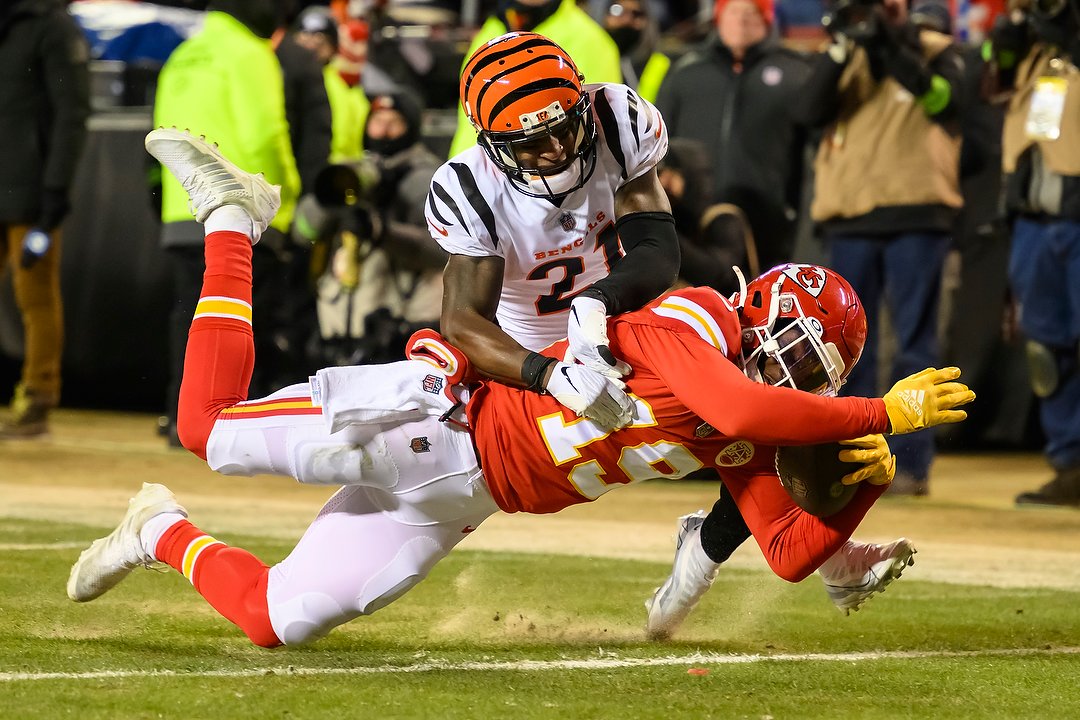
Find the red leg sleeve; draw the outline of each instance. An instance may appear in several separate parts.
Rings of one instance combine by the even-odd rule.
[[[854,497],[841,511],[827,518],[819,518],[803,511],[794,504],[775,474],[760,474],[734,478],[725,476],[724,480],[772,570],[780,577],[791,582],[799,582],[814,572],[849,539],[869,509],[887,487],[861,483]]]
[[[183,446],[205,460],[207,440],[220,411],[246,399],[254,363],[254,346],[251,320],[252,248],[250,238],[240,233],[223,231],[209,234],[205,240],[206,268],[199,302],[189,334],[179,400],[177,430]]]
[[[264,647],[275,647],[282,644],[273,630],[269,617],[266,593],[268,580],[268,568],[256,557],[245,550],[220,543],[186,520],[175,524],[161,537],[155,549],[155,556],[186,576],[197,590],[216,611],[239,627],[254,644]]]

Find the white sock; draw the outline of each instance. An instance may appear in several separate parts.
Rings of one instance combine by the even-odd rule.
[[[154,552],[158,543],[163,535],[174,525],[178,522],[187,519],[184,515],[177,513],[162,513],[154,516],[145,522],[140,532],[140,540],[145,552],[151,557],[157,559]]]
[[[843,585],[860,580],[866,569],[856,556],[859,550],[865,549],[866,544],[848,539],[836,553],[825,561],[818,569],[818,573],[827,583],[835,585]]]
[[[235,205],[224,205],[212,211],[204,223],[205,234],[209,236],[212,232],[225,231],[237,232],[252,238],[254,224],[251,218],[243,208]]]

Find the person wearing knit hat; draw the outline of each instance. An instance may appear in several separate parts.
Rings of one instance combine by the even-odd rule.
[[[737,62],[741,62],[747,50],[751,47],[765,40],[769,35],[774,18],[774,10],[772,0],[717,0],[715,7],[715,21],[719,37],[729,50]]]
[[[772,26],[775,16],[775,10],[772,0],[743,0],[756,7],[767,25]],[[724,9],[733,0],[716,0],[714,7],[714,18],[718,19]]]
[[[378,95],[370,98],[370,111],[365,125],[363,142],[365,150],[376,153],[386,158],[391,157],[412,146],[420,140],[422,115],[421,102],[406,90],[400,92]]]
[[[324,66],[331,60],[338,51],[339,42],[338,37],[338,24],[328,8],[320,6],[312,6],[305,9],[297,18],[294,25],[296,42],[311,51]]]
[[[304,10],[296,19],[290,33],[297,43],[311,52],[318,60],[323,70],[323,79],[331,110],[332,123],[331,162],[338,162],[359,157],[362,150],[362,131],[368,111],[368,102],[361,89],[355,87],[340,69],[341,54],[347,47],[351,50],[352,46],[342,42],[342,38],[351,38],[348,26],[340,26],[329,9],[321,6],[313,6]],[[357,71],[356,82],[360,78]]]

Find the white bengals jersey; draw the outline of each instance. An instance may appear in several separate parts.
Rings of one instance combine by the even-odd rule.
[[[566,336],[569,305],[575,295],[609,273],[613,264],[623,253],[615,228],[614,203],[616,189],[654,168],[667,152],[668,132],[657,109],[625,85],[603,83],[586,85],[597,133],[595,170],[585,186],[566,196],[559,204],[520,193],[478,145],[470,148],[444,163],[434,175],[426,203],[426,215],[432,237],[449,253],[474,257],[497,256],[505,259],[503,286],[496,319],[502,329],[529,350],[539,350]]]

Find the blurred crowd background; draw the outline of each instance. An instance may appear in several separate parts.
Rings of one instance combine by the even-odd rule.
[[[251,393],[257,397],[330,363],[395,361],[412,329],[438,325],[444,252],[427,236],[423,208],[431,175],[440,163],[475,140],[458,107],[458,71],[473,46],[510,29],[536,29],[564,45],[590,81],[626,82],[660,108],[673,140],[660,174],[673,206],[683,248],[682,282],[736,291],[735,264],[749,277],[785,261],[822,262],[853,280],[871,310],[873,343],[852,381],[867,395],[920,364],[958,364],[979,396],[969,421],[924,441],[943,449],[1039,448],[1044,439],[1029,373],[1030,343],[1020,328],[1008,267],[1013,224],[1002,190],[1002,143],[1012,68],[983,43],[1023,2],[1006,8],[1003,0],[832,0],[335,0],[329,3],[250,0],[139,2],[128,0],[14,0],[0,12],[0,59],[26,34],[7,31],[23,14],[45,19],[51,6],[69,14],[82,38],[61,40],[64,72],[77,72],[82,44],[86,73],[48,91],[69,97],[69,110],[0,127],[6,147],[26,147],[45,123],[84,123],[85,133],[64,146],[71,168],[26,181],[49,191],[31,202],[36,216],[52,206],[44,237],[63,244],[56,271],[63,329],[51,341],[31,340],[12,288],[15,266],[46,276],[47,247],[36,254],[28,233],[0,281],[0,399],[10,398],[15,424],[31,408],[25,435],[45,432],[48,410],[57,405],[159,412],[163,441],[174,441],[175,401],[186,333],[201,278],[201,231],[191,220],[181,193],[142,150],[142,136],[158,123],[199,129],[245,169],[261,170],[286,189],[282,215],[257,247],[255,305],[258,366]],[[892,77],[922,103],[925,129],[891,131],[886,108],[864,149],[865,174],[831,165],[829,149],[858,139],[856,123],[843,127],[845,71],[863,60],[873,78]],[[61,338],[63,362],[44,379],[27,378],[23,361]],[[909,450],[916,459],[906,492],[925,495],[933,447]],[[882,215],[866,189],[888,187],[906,213]],[[911,167],[909,159],[924,153],[934,172]],[[931,68],[926,87],[915,67]],[[12,116],[17,101],[0,96]],[[43,81],[59,66],[44,64]],[[0,93],[16,91],[5,79]]]

